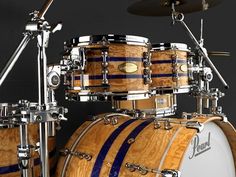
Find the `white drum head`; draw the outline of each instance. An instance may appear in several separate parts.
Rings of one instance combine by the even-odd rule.
[[[223,131],[215,124],[215,123],[211,122],[206,124],[203,131],[195,136],[189,146],[187,150],[183,159],[182,164],[180,168],[181,173],[181,177],[235,177],[235,170],[234,161],[231,149],[228,141]]]

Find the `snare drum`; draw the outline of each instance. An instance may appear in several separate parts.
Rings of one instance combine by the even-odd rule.
[[[189,84],[188,69],[189,65],[188,64],[188,55],[190,51],[189,50],[186,44],[176,43],[159,43],[161,44],[156,44],[152,45],[151,56],[151,60],[152,64],[151,68],[152,72],[152,82],[151,87],[165,91],[172,90],[176,93],[185,93],[189,92],[189,88],[190,88]]]
[[[127,101],[129,100],[119,101],[114,101],[114,108],[117,110],[126,110],[142,111],[148,115],[158,117],[162,117],[174,115],[177,108],[176,95],[170,94],[165,94],[161,95],[156,95],[149,98],[150,99],[137,100]]]
[[[63,154],[59,160],[56,177],[113,177],[135,177],[139,176],[156,177],[162,176],[179,177],[235,177],[236,145],[236,132],[230,123],[222,122],[222,117],[198,117],[191,119],[143,119],[143,120],[114,115],[115,121],[111,124],[104,120],[112,119],[111,115],[100,116],[93,122],[85,122],[72,136],[67,144]]]
[[[64,60],[65,66],[72,62],[72,68],[66,73],[65,82],[68,87],[68,93],[85,93],[98,95],[101,94],[110,94],[118,96],[121,95],[134,95],[129,97],[135,99],[135,95],[147,93],[149,89],[149,85],[151,77],[150,73],[149,40],[146,38],[135,36],[123,35],[96,35],[92,36],[85,36],[73,39],[65,44],[65,51]]]
[[[17,148],[20,144],[20,131],[19,126],[12,124],[11,118],[13,112],[18,111],[18,104],[1,103],[0,106],[0,177],[20,177],[20,170],[18,165]],[[56,154],[56,144],[55,137],[49,137],[48,142],[49,157],[50,171],[53,175],[55,171],[55,166],[57,161]],[[30,145],[36,146],[36,143],[39,142],[39,130],[38,125],[34,124],[28,124],[28,140]],[[33,171],[35,176],[40,176],[41,172],[40,167],[40,162],[39,153],[35,151],[36,152],[32,152]]]

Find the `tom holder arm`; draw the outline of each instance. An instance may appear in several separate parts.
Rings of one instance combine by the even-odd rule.
[[[229,87],[229,86],[224,79],[209,57],[206,49],[200,44],[191,31],[188,27],[186,23],[184,21],[184,14],[173,11],[172,15],[173,23],[174,24],[176,23],[174,22],[179,22],[182,26],[186,32],[192,40],[196,46],[199,52],[203,57],[205,60],[216,74],[226,89],[230,88]]]

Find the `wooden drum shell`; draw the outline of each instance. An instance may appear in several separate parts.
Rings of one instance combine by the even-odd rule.
[[[103,121],[98,122],[89,129],[84,132],[87,127],[92,123],[90,122],[85,122],[72,136],[66,146],[69,150],[73,146],[75,146],[74,152],[83,152],[92,155],[92,158],[89,162],[84,159],[80,159],[73,155],[65,167],[65,161],[68,158],[63,156],[59,159],[58,167],[56,173],[56,177],[82,177],[97,176],[102,177],[112,175],[112,170],[118,167],[115,165],[122,165],[117,169],[118,175],[113,173],[113,175],[122,177],[127,176],[131,177],[144,176],[137,172],[132,172],[127,169],[125,164],[128,162],[135,163],[154,169],[160,168],[160,170],[169,169],[179,170],[185,151],[197,133],[196,129],[187,128],[183,126],[187,119],[170,119],[173,123],[171,123],[172,128],[168,130],[164,129],[165,128],[154,129],[153,120],[149,119],[143,120],[129,120],[124,117],[120,117],[117,125],[105,125]],[[198,121],[204,124],[208,122],[214,122],[220,126],[226,135],[230,144],[234,158],[234,163],[236,160],[235,141],[236,133],[234,128],[229,124],[222,122],[220,117],[213,117],[209,118],[203,117],[199,117],[191,120],[192,121]],[[118,134],[120,127],[129,121],[132,121],[122,129],[122,133]],[[77,138],[80,134],[84,134],[78,144],[74,144]],[[156,177],[156,173],[147,173],[146,177]],[[119,158],[124,158],[121,164],[115,164]],[[65,170],[65,176],[61,176],[63,167]],[[140,131],[137,135],[132,133],[136,131]],[[124,148],[125,155],[120,149]],[[110,137],[116,136],[114,140]],[[128,147],[127,152],[125,149]]]
[[[19,177],[20,175],[20,171],[18,168],[17,147],[20,143],[20,141],[19,128],[3,128],[1,129],[0,130],[0,140],[1,138],[0,145],[0,176],[7,177]],[[54,173],[55,168],[57,160],[55,156],[56,154],[56,148],[55,150],[56,144],[55,137],[49,137],[48,142],[49,152],[49,156],[50,160],[49,161],[51,172],[52,173]],[[38,142],[39,142],[39,132],[38,125],[34,124],[32,124],[28,126],[29,138],[29,144],[34,145]],[[40,166],[39,161],[40,163],[39,155],[37,152],[33,152],[32,156],[34,163],[34,173],[36,177],[40,176]]]
[[[123,58],[128,60],[126,61],[108,61],[108,80],[110,87],[105,91],[110,92],[117,92],[140,91],[146,91],[150,88],[148,84],[144,84],[143,74],[144,67],[142,59],[144,57],[144,53],[148,51],[148,47],[144,46],[125,44],[120,44],[112,43],[108,45],[108,58]],[[101,48],[105,48],[103,46],[94,44],[92,45],[84,46],[86,51],[86,57],[88,60],[86,69],[85,74],[84,86],[100,86],[102,83],[102,61],[96,61],[97,59],[102,57],[102,52]],[[72,78],[71,84],[72,88],[80,88],[82,87],[80,76],[81,76],[79,71],[76,71],[70,74]],[[133,72],[128,73],[120,70],[119,68],[123,63],[124,65],[127,63],[132,63],[137,69]],[[97,87],[93,88],[91,87],[88,89],[92,92],[104,92],[104,89]],[[81,90],[79,89],[77,91],[72,89],[71,92],[78,92]],[[132,62],[132,57],[134,59]]]
[[[162,95],[157,95],[153,96],[150,98],[149,99],[133,100],[134,104],[135,104],[135,108],[133,108],[133,105],[132,101],[129,100],[119,101],[118,105],[118,109],[126,109],[130,110],[135,109],[146,111],[144,110],[156,110],[161,109],[172,108],[173,107],[175,103],[174,104],[174,99],[172,94],[164,94]]]
[[[188,53],[187,51],[173,50],[157,50],[153,49],[151,52],[151,58],[152,64],[151,68],[152,72],[152,83],[150,87],[155,88],[178,88],[185,87],[189,85],[188,78],[188,67],[187,63]],[[176,57],[177,61],[175,68],[173,67],[173,63],[171,62]],[[179,76],[178,77],[178,78],[173,77],[175,71]]]

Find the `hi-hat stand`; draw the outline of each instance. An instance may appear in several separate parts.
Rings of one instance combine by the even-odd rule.
[[[41,171],[41,177],[49,177],[49,168],[48,145],[48,123],[51,122],[60,120],[65,119],[56,106],[51,105],[49,96],[51,96],[48,89],[47,80],[47,64],[46,49],[48,46],[49,38],[50,34],[62,29],[62,24],[60,23],[54,26],[50,26],[48,22],[43,18],[49,8],[53,1],[54,0],[47,0],[40,11],[35,11],[31,13],[32,17],[30,21],[26,25],[23,39],[22,40],[17,48],[10,58],[6,65],[0,74],[0,87],[7,76],[14,66],[19,57],[31,39],[37,38],[38,54],[38,108],[37,112],[34,117],[29,121],[39,123],[40,144],[39,151],[40,149]],[[27,126],[23,124],[20,127],[21,143],[20,150],[28,146],[27,133]],[[24,167],[23,171],[21,175],[24,177],[28,177],[32,176],[30,165],[23,165]],[[21,161],[23,163],[29,163],[28,159]],[[22,154],[19,150],[18,157]],[[55,118],[55,112],[59,116]]]

